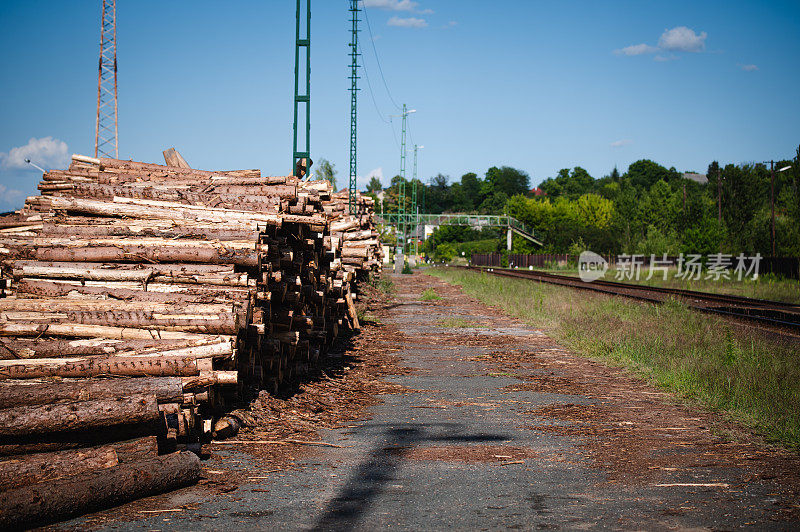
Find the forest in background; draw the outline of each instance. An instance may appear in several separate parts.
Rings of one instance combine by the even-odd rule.
[[[508,214],[532,228],[545,244],[541,248],[515,235],[513,245],[515,253],[579,253],[585,249],[607,254],[642,254],[717,253],[773,255],[771,247],[771,171],[768,163],[720,164],[714,160],[706,169],[707,184],[688,179],[674,168],[667,168],[651,160],[644,159],[632,163],[623,174],[615,168],[606,176],[595,178],[582,168],[563,169],[539,185],[539,196],[531,190],[529,174],[507,166],[490,168],[481,179],[476,173],[467,173],[455,182],[439,173],[426,184],[417,180],[420,213]],[[775,162],[775,220],[776,256],[800,256],[800,150],[799,146],[793,158]],[[439,228],[421,249],[438,258],[448,258],[457,253],[503,251],[506,239],[500,230],[450,226]],[[384,193],[382,208],[387,213],[398,212],[400,176],[395,176]],[[366,190],[377,198],[381,183],[374,177]],[[406,210],[411,211],[411,182],[406,182]]]

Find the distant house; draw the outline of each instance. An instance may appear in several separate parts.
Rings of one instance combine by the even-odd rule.
[[[535,187],[529,191],[529,195],[536,196],[546,196],[547,194],[541,188],[537,187]]]
[[[683,174],[683,178],[686,179],[691,180],[700,184],[707,184],[708,180],[706,175],[697,173],[688,172]]]

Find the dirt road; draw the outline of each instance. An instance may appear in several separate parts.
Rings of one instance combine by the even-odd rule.
[[[151,500],[147,510],[139,503],[68,523],[66,527],[99,526],[127,530],[312,529],[329,530],[550,529],[798,529],[800,460],[768,447],[715,415],[682,405],[671,396],[627,376],[624,372],[572,355],[536,328],[524,325],[482,305],[432,277],[418,275],[394,277],[398,292],[396,302],[377,312],[378,324],[369,337],[369,348],[399,356],[399,366],[411,369],[386,379],[396,385],[357,419],[318,434],[318,439],[335,446],[309,447],[297,459],[276,467],[274,460],[219,446],[207,468],[207,478],[236,478],[213,496],[196,487]],[[418,299],[429,286],[445,299],[425,303]]]

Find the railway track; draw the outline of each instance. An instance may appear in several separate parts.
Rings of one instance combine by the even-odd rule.
[[[482,271],[494,275],[532,280],[625,297],[656,304],[661,304],[669,300],[679,300],[688,307],[699,311],[758,323],[764,328],[785,334],[791,332],[790,336],[798,339],[800,331],[800,305],[737,296],[687,290],[639,285],[601,280],[587,282],[575,277],[530,270],[517,270],[468,266],[463,268],[475,271]]]

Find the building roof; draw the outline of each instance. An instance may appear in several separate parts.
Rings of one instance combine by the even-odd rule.
[[[683,178],[691,180],[701,184],[705,184],[709,182],[706,175],[697,173],[688,172],[683,174]]]

